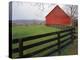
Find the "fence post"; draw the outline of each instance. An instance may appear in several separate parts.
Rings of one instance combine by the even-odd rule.
[[[23,55],[23,42],[21,38],[19,41],[19,57],[22,57]]]
[[[76,29],[78,28],[74,27],[74,32],[73,30],[74,35],[74,39],[79,38],[75,35],[77,35]]]
[[[71,31],[71,41],[73,44],[74,38],[74,28],[72,28]]]
[[[60,44],[61,46],[60,37],[60,32],[57,33],[58,37],[58,55],[61,55],[61,52],[60,47],[61,47]]]

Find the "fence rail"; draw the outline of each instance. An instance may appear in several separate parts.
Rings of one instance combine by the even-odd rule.
[[[12,53],[17,53],[18,52],[19,53],[19,57],[16,58],[23,58],[23,57],[32,57],[34,55],[38,54],[39,53],[55,46],[57,46],[57,49],[56,49],[43,56],[49,56],[51,54],[56,52],[58,52],[58,55],[60,55],[61,54],[61,50],[63,48],[69,44],[73,42],[74,39],[74,28],[67,29],[62,31],[58,31],[58,32],[51,32],[51,33],[46,33],[46,34],[36,35],[36,36],[30,36],[30,37],[21,38],[21,39],[14,39],[12,41],[13,44],[19,43],[19,47],[18,48],[12,49]],[[50,45],[51,46],[45,47],[43,49],[39,49],[40,50],[34,51],[35,52],[29,53],[24,55],[23,53],[23,51],[32,48],[32,47],[39,46],[43,44],[49,43],[48,42],[51,42],[57,40],[57,43],[55,43],[56,44]],[[38,39],[43,37],[46,37],[46,36],[52,36],[52,35],[55,35],[56,33],[57,37],[54,37],[50,39],[47,39],[48,40],[40,41],[40,42],[37,42],[33,44],[27,45],[26,46],[23,46],[23,42],[25,42],[25,41],[30,41],[35,39]],[[65,37],[69,35],[71,36],[65,39],[61,40],[61,38]],[[68,33],[66,33],[67,34],[61,35],[62,33],[64,33],[64,32],[68,32]],[[66,44],[62,45],[64,42],[67,42]],[[67,41],[68,41],[68,42]]]

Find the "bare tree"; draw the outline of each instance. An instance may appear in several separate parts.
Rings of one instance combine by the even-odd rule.
[[[78,9],[77,5],[71,5],[70,7],[69,5],[71,17],[73,20],[77,18],[78,16],[77,17],[78,13]]]
[[[66,10],[70,17],[71,17],[73,27],[74,26],[78,24],[77,22],[79,21],[77,20],[78,18],[78,6],[76,5],[65,5]]]

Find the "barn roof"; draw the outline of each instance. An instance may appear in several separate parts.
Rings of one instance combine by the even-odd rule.
[[[52,8],[52,11],[47,14],[49,15],[46,15],[46,17],[50,15],[50,14],[56,10],[62,11],[66,16],[70,17],[66,12],[65,13],[63,9],[61,9],[57,4],[56,8],[55,6],[53,10]]]

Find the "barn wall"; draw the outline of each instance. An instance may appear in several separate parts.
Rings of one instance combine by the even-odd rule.
[[[71,18],[58,6],[54,8],[46,17],[46,24],[51,25],[57,24],[60,25],[67,25],[71,24]]]

